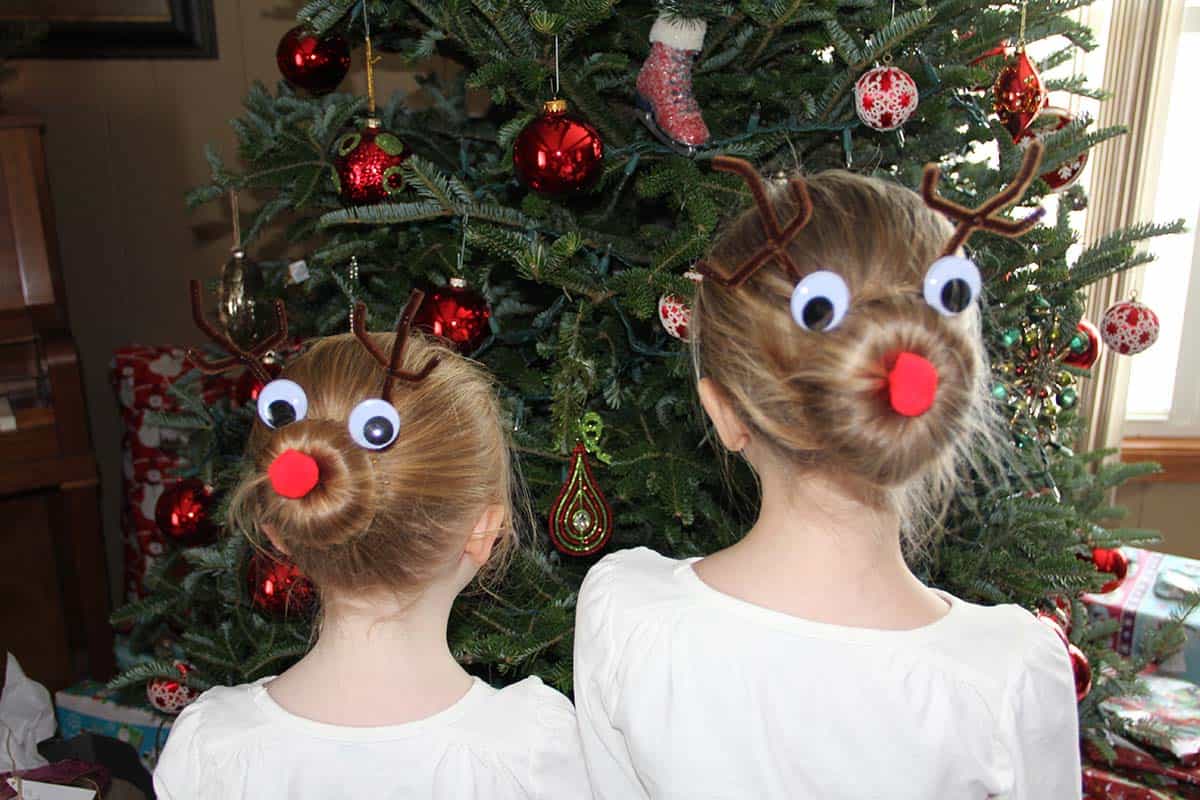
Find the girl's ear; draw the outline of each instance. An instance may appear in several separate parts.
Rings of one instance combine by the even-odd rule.
[[[504,522],[505,510],[502,505],[493,505],[487,507],[479,518],[463,549],[464,554],[478,567],[482,567],[489,559]]]
[[[713,424],[724,447],[731,452],[740,452],[750,443],[750,429],[743,423],[723,388],[710,378],[703,378],[699,381],[698,390],[701,404]]]
[[[290,554],[277,530],[273,525],[263,524],[261,529],[275,549],[286,556]]]

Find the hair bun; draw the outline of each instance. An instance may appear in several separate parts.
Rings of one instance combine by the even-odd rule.
[[[341,544],[366,529],[370,522],[374,479],[366,452],[351,441],[344,427],[326,420],[305,420],[278,430],[259,456],[259,470],[271,476],[262,486],[266,520],[274,524],[286,547],[301,546],[323,548]],[[275,479],[280,464],[289,459],[300,460],[316,465],[317,474],[315,484],[305,492],[293,492],[290,480],[281,490]]]

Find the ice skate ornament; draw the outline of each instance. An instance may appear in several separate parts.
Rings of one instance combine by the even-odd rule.
[[[659,17],[655,22],[650,32],[651,49],[637,77],[637,104],[641,119],[658,139],[673,149],[689,154],[707,142],[710,135],[693,92],[692,81],[693,64],[702,46],[707,24],[701,20]]]

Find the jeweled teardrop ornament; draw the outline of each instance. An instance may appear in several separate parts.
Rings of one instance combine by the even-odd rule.
[[[576,444],[568,470],[568,474],[559,495],[551,509],[549,524],[550,538],[557,549],[566,555],[585,556],[596,553],[606,545],[613,531],[613,515],[610,505],[596,483],[588,461],[586,448],[582,442]]]

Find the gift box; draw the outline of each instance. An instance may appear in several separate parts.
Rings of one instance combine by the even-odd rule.
[[[1144,675],[1140,680],[1146,691],[1144,695],[1108,698],[1101,705],[1102,712],[1123,722],[1130,734],[1144,743],[1169,752],[1183,767],[1195,767],[1200,764],[1200,687],[1188,681],[1154,675]]]
[[[1111,645],[1117,653],[1128,656],[1138,654],[1148,635],[1173,618],[1180,610],[1180,601],[1187,592],[1200,589],[1200,561],[1136,548],[1122,548],[1130,562],[1126,577],[1119,586],[1106,594],[1085,594],[1082,598],[1093,621],[1116,619],[1119,624]],[[1159,665],[1158,673],[1183,678],[1200,684],[1200,614],[1199,609],[1185,620],[1186,643],[1178,652]]]
[[[147,768],[152,770],[159,754],[165,745],[173,719],[146,706],[134,706],[119,702],[115,692],[94,681],[85,681],[55,694],[56,714],[60,737],[69,739],[84,733],[94,733],[128,743],[134,748]]]

